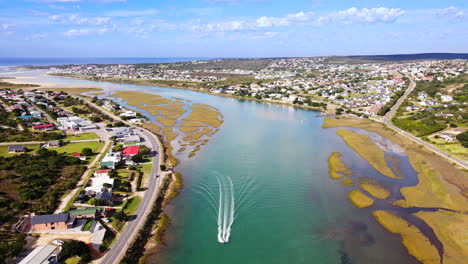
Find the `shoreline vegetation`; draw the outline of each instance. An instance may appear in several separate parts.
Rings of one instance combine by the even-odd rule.
[[[359,190],[351,190],[353,191],[349,192],[348,197],[352,204],[358,208],[365,208],[370,206],[374,204],[374,201],[369,197],[363,193]]]
[[[141,79],[112,78],[103,78],[97,79],[82,75],[64,74],[56,74],[50,73],[47,75],[54,76],[86,80],[92,81],[105,82],[117,83],[124,84],[131,84],[149,86],[156,86],[168,88],[191,90],[217,96],[258,102],[292,106],[300,108],[312,110],[317,111],[323,113],[330,114],[334,113],[334,107],[325,109],[318,107],[302,105],[295,104],[277,101],[273,101],[267,100],[257,99],[253,97],[249,97],[239,96],[227,94],[220,94],[212,93],[202,87],[196,87],[200,83],[194,82],[172,81]]]
[[[375,144],[368,136],[346,129],[338,129],[335,134],[339,135],[344,140],[346,144],[350,147],[360,156],[366,160],[379,172],[385,176],[392,178],[399,179],[400,177],[396,176],[390,168],[388,167],[384,151]]]
[[[468,257],[468,249],[466,229],[468,205],[468,183],[467,172],[403,136],[388,128],[383,124],[367,119],[344,118],[336,119],[326,117],[322,126],[326,128],[338,128],[340,135],[345,131],[350,131],[341,128],[346,127],[357,128],[376,133],[401,147],[407,156],[411,165],[417,173],[418,183],[414,186],[404,187],[400,189],[403,199],[391,202],[393,205],[405,208],[422,209],[413,215],[421,219],[431,228],[443,247],[444,256],[440,256],[438,251],[418,228],[405,220],[387,211],[377,210],[373,212],[375,219],[389,232],[400,235],[403,243],[409,253],[423,263],[441,263],[441,257],[444,264],[460,263]],[[360,178],[358,182],[361,189],[378,199],[387,199],[390,194],[386,188],[368,178]],[[348,137],[346,142],[356,147],[355,152],[362,151],[362,137]],[[348,197],[355,206],[362,205],[356,197],[362,197],[356,192],[351,192]],[[436,211],[423,211],[424,208],[432,209],[440,208]]]
[[[151,122],[140,125],[147,129],[162,139],[165,167],[171,170],[180,162],[174,155],[174,146],[170,143],[176,141],[181,147],[177,150],[177,154],[188,154],[188,158],[193,157],[209,140],[219,129],[224,122],[223,117],[219,110],[209,105],[190,102],[182,99],[174,98],[164,98],[159,95],[132,91],[116,91],[110,97],[122,98],[129,105],[145,111],[150,115],[155,118],[158,124]],[[170,225],[171,221],[170,217],[164,213],[164,208],[169,202],[172,199],[178,195],[183,187],[183,179],[181,174],[177,172],[173,172],[165,178],[159,197],[147,219],[143,228],[139,233],[138,237],[129,249],[121,263],[135,263],[134,260],[144,261],[146,255],[150,250],[164,245],[164,233]],[[149,231],[150,235],[142,234],[142,230],[144,232]],[[186,116],[187,111],[192,111]],[[155,222],[151,226],[150,221]],[[184,105],[188,107],[188,109],[184,108]],[[180,124],[179,128],[176,124]]]
[[[416,259],[424,264],[440,264],[441,260],[439,254],[437,250],[431,243],[421,232],[416,226],[412,225],[403,219],[387,211],[378,210],[373,212],[373,214],[378,223],[379,223],[387,230],[392,233],[400,235],[402,242],[407,249],[409,253],[416,258]]]
[[[343,162],[341,159],[342,154],[337,152],[333,152],[330,156],[328,160],[329,170],[329,174],[332,179],[336,180],[340,179],[344,176],[351,177],[352,173]]]

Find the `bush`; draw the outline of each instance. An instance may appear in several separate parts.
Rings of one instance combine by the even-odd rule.
[[[72,240],[68,240],[70,241],[66,241],[62,246],[62,249],[60,253],[62,259],[66,259],[75,256],[79,256],[82,260],[83,261],[88,262],[92,259],[91,258],[90,250],[87,244],[81,241]]]
[[[456,136],[456,139],[459,140],[463,147],[468,148],[468,131],[466,131]]]
[[[94,153],[93,152],[90,148],[83,148],[81,152],[82,155],[86,156],[90,156]]]

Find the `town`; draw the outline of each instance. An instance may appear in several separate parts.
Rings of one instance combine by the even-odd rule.
[[[15,257],[15,263],[62,263],[66,261],[86,262],[103,257],[115,239],[136,217],[143,218],[144,213],[136,214],[143,200],[151,202],[161,184],[161,170],[159,165],[170,172],[160,161],[160,147],[151,139],[153,135],[132,124],[143,124],[149,121],[139,113],[123,107],[111,100],[94,97],[80,97],[61,91],[0,89],[0,166],[0,201],[2,245],[2,260],[10,260]]]

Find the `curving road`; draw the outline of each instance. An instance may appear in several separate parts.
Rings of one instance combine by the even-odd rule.
[[[394,114],[400,106],[406,99],[407,97],[413,90],[416,86],[414,80],[408,77],[410,80],[410,84],[408,88],[391,109],[381,120],[373,119],[377,121],[382,122],[390,128],[402,135],[424,146],[430,150],[444,158],[461,166],[466,169],[468,169],[468,163],[467,161],[451,155],[446,152],[439,149],[433,145],[395,126],[391,123],[391,119]]]
[[[129,246],[130,246],[138,232],[142,227],[146,219],[146,217],[150,212],[159,192],[164,174],[161,174],[160,165],[163,161],[163,155],[159,155],[163,150],[162,144],[158,137],[146,129],[130,125],[145,141],[151,149],[157,153],[152,159],[153,165],[151,171],[147,189],[144,195],[141,203],[137,210],[135,218],[127,224],[123,231],[112,246],[107,254],[103,258],[101,263],[110,264],[119,263],[121,259],[125,254]],[[122,120],[112,113],[104,110],[100,108],[86,99],[79,97],[98,110],[110,116],[116,120]]]

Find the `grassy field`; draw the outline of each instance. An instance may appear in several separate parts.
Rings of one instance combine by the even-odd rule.
[[[7,157],[15,156],[16,155],[21,155],[18,153],[19,154],[12,153],[8,153],[8,146],[0,146],[0,156]],[[24,145],[28,150],[27,154],[28,153],[32,153],[31,154],[36,152],[40,147],[39,143],[34,145]],[[13,143],[12,145],[14,145]]]
[[[55,150],[59,153],[65,153],[70,154],[76,152],[81,152],[83,148],[89,148],[93,150],[93,153],[98,153],[104,145],[104,142],[92,141],[90,142],[69,143],[61,147],[53,148],[51,148],[51,150]]]
[[[436,235],[441,241],[443,245],[451,245],[444,247],[444,264],[453,264],[464,263],[468,258],[468,235],[467,229],[468,215],[445,211],[443,210],[439,210],[435,212],[427,212],[421,211],[415,214],[415,216],[423,220],[435,231]]]
[[[72,257],[65,260],[65,264],[79,264],[81,260],[81,258],[77,256],[73,257]]]
[[[393,131],[382,124],[368,119],[343,118],[338,120],[326,117],[323,127],[352,127],[364,129],[371,132],[374,132],[390,140],[401,147],[409,157],[409,161],[418,174],[418,184],[415,186],[406,187],[399,189],[405,199],[394,202],[395,205],[405,207],[445,208],[463,213],[468,212],[468,176],[467,172],[428,150],[420,145]],[[445,252],[452,252],[461,250],[457,245],[464,243],[466,246],[466,239],[459,234],[466,234],[466,221],[451,224],[452,220],[455,221],[456,217],[449,221],[440,220],[436,212],[425,212],[423,217],[431,227],[443,245]],[[379,222],[382,224],[386,219],[388,215],[384,215]],[[452,234],[451,238],[443,238],[448,234]],[[405,246],[412,248],[413,246],[406,242]],[[429,223],[431,219],[438,222]],[[402,230],[407,230],[407,226]]]
[[[348,177],[352,176],[352,173],[346,166],[342,161],[340,157],[341,157],[341,153],[335,152],[333,152],[330,156],[328,160],[329,172],[329,176],[333,179],[339,179],[343,177],[343,175],[348,176]]]
[[[429,137],[430,142],[435,146],[440,149],[453,155],[462,159],[468,160],[468,148],[463,147],[460,142],[456,141],[452,142],[447,142],[444,140],[439,138]]]
[[[349,192],[348,197],[352,204],[356,206],[358,208],[364,208],[373,205],[374,201],[366,195],[360,191],[358,190],[351,190],[353,191]]]
[[[58,92],[64,91],[65,92],[75,94],[80,94],[88,92],[99,92],[104,90],[100,88],[43,88],[43,90]]]
[[[383,186],[377,181],[370,178],[360,178],[359,181],[359,187],[370,194],[374,197],[381,200],[386,199],[390,196],[390,192]]]
[[[368,136],[354,132],[350,130],[344,129],[338,129],[336,133],[343,138],[347,145],[354,149],[354,151],[369,162],[377,171],[386,176],[392,178],[399,178],[392,171],[388,166],[385,158],[384,151],[375,144]]]
[[[128,215],[134,215],[136,212],[141,202],[142,198],[139,196],[135,196],[127,200],[123,206],[123,211]]]
[[[82,140],[99,139],[99,136],[96,134],[92,132],[84,132],[86,133],[74,134],[76,135],[67,134],[67,137],[62,141],[71,141]]]
[[[88,219],[88,220],[84,226],[82,230],[83,231],[89,231],[91,227],[92,223],[93,225],[94,220],[90,219]]]
[[[440,264],[440,257],[437,250],[431,243],[428,238],[423,235],[417,227],[410,224],[403,219],[389,212],[385,211],[374,211],[373,214],[377,221],[386,229],[390,232],[401,236],[403,244],[405,245],[409,253],[422,263],[427,264]]]

